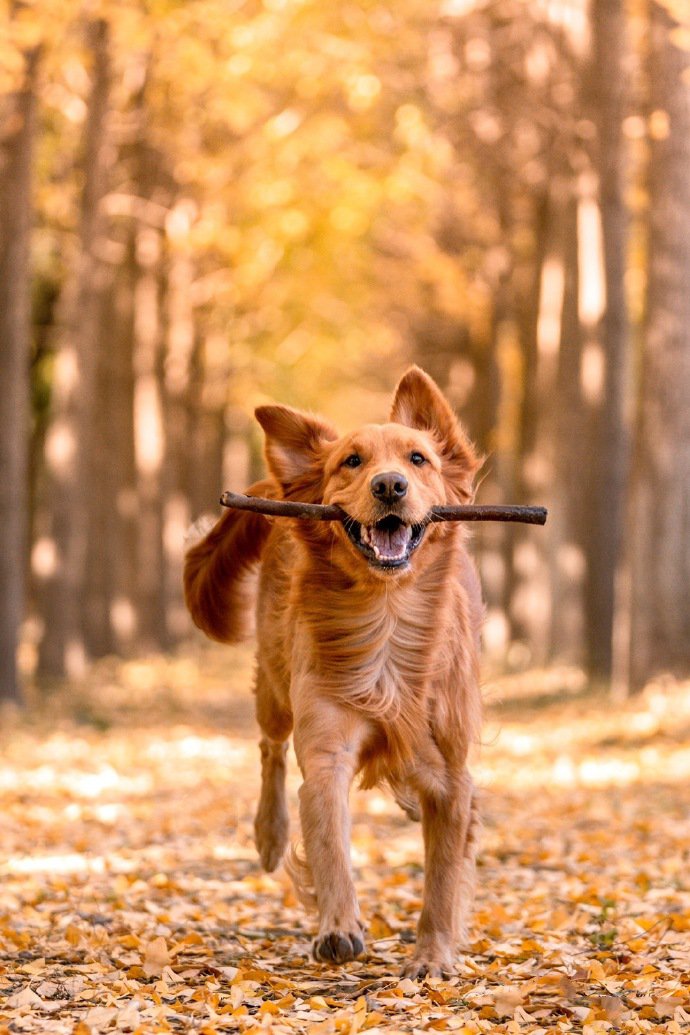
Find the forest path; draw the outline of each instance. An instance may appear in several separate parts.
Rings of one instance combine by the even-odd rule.
[[[690,1032],[690,685],[667,684],[618,709],[584,689],[576,672],[561,670],[515,677],[487,687],[488,714],[483,745],[473,768],[482,789],[485,824],[471,943],[452,981],[400,982],[398,969],[411,950],[422,883],[420,832],[381,791],[353,793],[353,860],[368,937],[368,956],[341,969],[314,963],[308,954],[313,923],[296,902],[286,876],[261,874],[251,836],[259,769],[250,689],[251,661],[247,650],[211,651],[193,657],[100,665],[85,688],[53,697],[50,722],[37,702],[21,720],[8,718],[0,749],[0,878],[0,1033],[225,1032],[258,1026],[275,1032],[440,1031],[511,1033]],[[294,817],[298,777],[292,758],[289,796]]]

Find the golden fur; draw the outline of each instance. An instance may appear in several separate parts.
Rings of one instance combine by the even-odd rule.
[[[477,574],[466,550],[463,525],[423,523],[432,505],[468,502],[480,461],[434,381],[414,366],[397,386],[388,424],[367,425],[341,438],[327,422],[283,406],[262,406],[255,413],[265,432],[270,478],[249,488],[250,494],[340,505],[352,520],[349,524],[276,519],[230,510],[187,555],[185,578],[186,601],[195,623],[212,638],[230,643],[245,634],[249,574],[261,560],[257,613],[258,645],[256,691],[257,718],[261,729],[262,787],[255,825],[257,847],[265,869],[274,870],[285,854],[288,838],[285,778],[286,745],[291,732],[303,779],[299,797],[305,859],[292,853],[288,867],[303,897],[319,910],[319,931],[314,943],[315,958],[342,962],[363,952],[363,934],[350,866],[348,791],[357,773],[365,787],[387,782],[401,806],[412,818],[422,818],[426,869],[424,899],[414,957],[404,971],[409,977],[449,972],[471,900],[478,821],[475,795],[466,764],[470,744],[478,739],[480,720],[478,657],[482,606]]]

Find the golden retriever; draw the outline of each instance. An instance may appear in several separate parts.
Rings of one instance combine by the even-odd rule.
[[[422,821],[425,850],[425,884],[415,952],[403,973],[411,977],[447,975],[451,970],[472,897],[478,818],[472,780],[467,769],[468,748],[478,737],[481,714],[478,669],[481,594],[475,569],[466,549],[464,525],[427,522],[432,505],[470,502],[480,460],[435,382],[415,366],[403,376],[394,394],[389,423],[365,425],[343,437],[326,421],[281,405],[260,406],[255,414],[265,433],[269,478],[250,487],[248,494],[339,505],[349,516],[342,522],[301,521],[231,510],[186,554],[185,597],[194,622],[213,639],[231,643],[244,635],[251,610],[249,573],[261,561],[257,613],[256,713],[261,731],[262,786],[255,824],[256,842],[263,866],[271,872],[283,858],[289,841],[285,781],[287,743],[291,732],[302,776],[299,803],[305,859],[292,855],[292,877],[318,909],[319,929],[312,949],[317,960],[341,963],[364,952],[364,935],[351,871],[348,796],[351,780],[359,773],[364,788],[386,782],[407,814]]]

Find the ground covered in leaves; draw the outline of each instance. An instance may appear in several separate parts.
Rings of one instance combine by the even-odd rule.
[[[488,711],[484,742],[473,767],[483,791],[485,825],[476,909],[469,945],[452,980],[417,983],[397,976],[411,949],[422,890],[420,831],[381,792],[353,793],[353,857],[368,934],[368,954],[341,969],[314,963],[308,955],[313,922],[296,902],[284,875],[264,876],[258,868],[250,831],[259,775],[247,652],[228,649],[163,661],[101,665],[84,688],[33,701],[27,717],[5,716],[0,752],[1,838],[0,931],[0,1033],[214,1032],[260,1030],[317,1033],[454,1031],[459,1033],[690,1032],[690,685],[652,685],[640,699],[616,708],[587,690],[576,672],[556,671],[506,679],[487,687]],[[293,759],[292,805],[298,783]]]

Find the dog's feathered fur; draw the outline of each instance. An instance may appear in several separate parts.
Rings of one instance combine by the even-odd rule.
[[[363,936],[350,868],[348,790],[353,777],[360,773],[364,787],[387,781],[404,810],[423,823],[426,864],[425,892],[415,955],[405,971],[410,976],[448,972],[471,898],[478,821],[475,794],[466,765],[469,746],[479,735],[478,643],[482,609],[477,575],[465,548],[465,530],[458,524],[429,524],[414,549],[425,516],[434,504],[468,502],[479,462],[473,448],[433,380],[414,366],[398,384],[388,425],[368,425],[342,438],[327,422],[283,406],[262,406],[255,413],[265,432],[269,479],[251,486],[249,494],[340,505],[352,519],[349,524],[272,519],[256,514],[230,510],[186,556],[185,583],[187,604],[196,624],[212,638],[231,643],[245,635],[250,571],[261,561],[258,599],[257,716],[261,728],[262,788],[255,826],[259,854],[267,870],[276,868],[287,848],[288,822],[285,795],[285,751],[291,731],[304,780],[299,794],[305,860],[292,859],[291,873],[318,907],[320,927],[313,949],[317,958],[344,961],[363,951]],[[380,478],[392,470],[403,498],[382,503]],[[409,545],[401,545],[378,530],[391,525]],[[370,533],[378,549],[366,547]]]

